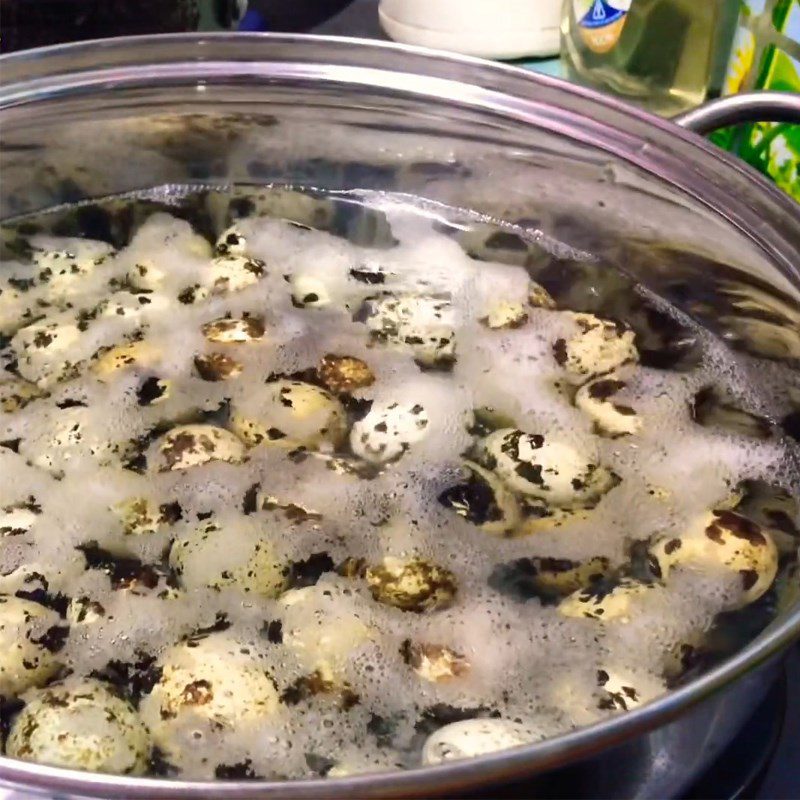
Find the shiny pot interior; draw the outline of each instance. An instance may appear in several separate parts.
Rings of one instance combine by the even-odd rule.
[[[584,90],[505,67],[408,48],[325,38],[220,35],[115,40],[50,48],[3,58],[1,87],[0,217],[8,218],[67,203],[163,186],[285,185],[307,189],[392,191],[478,212],[543,237],[557,254],[581,250],[617,265],[740,349],[798,365],[800,358],[797,308],[800,301],[800,209],[744,166],[678,127]],[[764,685],[765,673],[752,673],[799,635],[800,608],[794,607],[741,652],[688,685],[643,708],[554,739],[477,759],[421,770],[292,783],[244,782],[209,784],[83,774],[0,759],[0,780],[65,793],[106,797],[200,796],[233,797],[401,796],[426,795],[552,769],[635,739],[651,729],[676,730],[674,720],[704,699],[735,682],[753,699]],[[742,722],[742,712],[722,711],[712,698],[694,709],[693,726]],[[759,306],[748,316],[725,303],[721,286],[744,286]]]

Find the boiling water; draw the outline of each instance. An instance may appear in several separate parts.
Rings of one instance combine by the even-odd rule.
[[[553,736],[650,700],[749,641],[796,595],[798,446],[793,437],[800,382],[788,365],[736,351],[619,271],[538,232],[403,198],[373,195],[312,196],[284,190],[190,193],[170,190],[50,212],[9,224],[4,232],[1,358],[10,378],[20,372],[40,383],[35,399],[0,416],[0,508],[35,510],[27,527],[6,526],[0,549],[0,590],[56,607],[69,625],[52,679],[91,675],[108,682],[138,709],[154,736],[149,772],[188,777],[302,777],[418,766],[425,737],[449,722],[483,716],[514,720],[528,741]],[[349,431],[373,409],[399,407],[424,418],[423,432],[403,439],[396,458],[364,460],[352,433],[315,446],[255,446],[233,462],[214,460],[186,470],[158,471],[158,438],[176,425],[202,423],[229,429],[241,408],[259,414],[249,399],[278,377],[320,383],[319,365],[329,353],[357,358],[368,365],[375,382],[339,395]],[[459,515],[445,499],[467,480],[463,458],[492,427],[514,427],[589,454],[613,475],[615,485],[591,507],[529,535],[498,535]],[[697,514],[734,505],[774,531],[781,569],[770,591],[742,609],[740,576],[720,567],[677,569],[661,586],[641,556],[655,536],[681,533]],[[617,399],[634,409],[643,426],[634,436],[606,437],[578,407],[553,346],[579,332],[569,308],[614,318],[633,327],[640,355]],[[268,676],[278,700],[261,716],[247,713],[252,688],[231,665],[222,667],[228,708],[211,717],[200,704],[171,719],[153,712],[153,699],[168,672],[170,647],[186,640],[236,642],[236,656]],[[623,573],[659,585],[624,620],[606,622],[560,614],[558,600],[528,580],[536,559],[601,560],[609,577]],[[369,588],[364,569],[387,558],[424,560],[451,572],[456,596],[434,610],[396,608]],[[423,322],[445,341],[432,356],[370,324],[369,305],[389,296],[434,298],[445,305]],[[216,238],[234,221],[248,258],[264,262],[256,277],[205,293],[203,282]],[[264,591],[229,578],[205,581],[242,541],[263,536],[279,589]],[[27,361],[19,322],[76,324],[80,333],[59,363]],[[263,320],[264,337],[244,345],[209,345],[202,325],[226,317]],[[190,571],[177,572],[169,549],[209,522],[221,538]],[[410,655],[420,643],[450,650],[462,666],[445,681],[423,678]],[[35,250],[69,252],[94,264],[85,274],[42,275],[28,263]],[[142,339],[155,348],[102,380],[93,366],[106,347]],[[226,381],[203,378],[196,356],[229,353],[240,371]],[[161,511],[145,531],[127,529],[118,509],[133,498]],[[500,303],[524,308],[524,321],[491,330],[484,321]],[[557,309],[529,303],[532,278],[551,294]],[[635,692],[626,697],[597,681],[602,672]],[[4,723],[11,726],[21,704],[7,696]],[[214,682],[208,667],[200,663],[195,678]]]

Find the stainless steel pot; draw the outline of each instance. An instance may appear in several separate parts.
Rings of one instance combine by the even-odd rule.
[[[1,59],[0,122],[2,126],[0,216],[6,218],[59,204],[169,184],[279,183],[330,190],[372,189],[405,192],[453,206],[470,208],[614,261],[740,348],[800,365],[800,208],[747,167],[688,131],[588,90],[507,67],[400,46],[313,37],[245,35],[185,36],[107,40],[29,51]],[[83,774],[0,758],[0,783],[51,793],[112,798],[197,797],[233,798],[404,797],[464,792],[530,774],[530,796],[658,797],[678,794],[723,748],[763,697],[782,652],[800,634],[800,608],[793,607],[737,655],[683,687],[642,708],[557,738],[478,759],[418,770],[293,783],[237,782],[209,784]],[[685,115],[678,123],[698,131],[750,117],[798,120],[800,99],[787,95],[762,95],[760,99],[734,98]],[[715,300],[732,280],[754,289],[758,313],[719,308]]]

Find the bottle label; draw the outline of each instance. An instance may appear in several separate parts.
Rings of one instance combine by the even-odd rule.
[[[632,0],[573,0],[573,6],[576,23],[581,37],[586,46],[595,53],[605,53],[609,51],[616,45],[626,21]]]

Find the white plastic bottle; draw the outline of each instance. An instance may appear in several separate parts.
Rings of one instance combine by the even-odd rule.
[[[464,54],[496,59],[510,59],[528,56],[545,56],[557,54],[559,49],[559,28],[561,13],[561,0],[381,0],[379,10],[381,24],[387,35],[398,42],[454,51]]]

